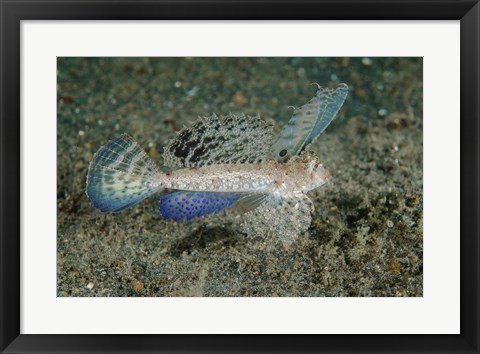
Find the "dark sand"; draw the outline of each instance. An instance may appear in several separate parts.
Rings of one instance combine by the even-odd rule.
[[[423,289],[422,58],[210,58],[204,59],[192,58],[59,58],[58,63],[58,223],[57,256],[58,296],[423,296]],[[160,165],[162,147],[184,124],[189,125],[199,115],[234,113],[259,114],[265,119],[274,119],[280,128],[291,116],[288,106],[300,106],[311,98],[315,91],[312,82],[332,87],[343,81],[349,85],[350,93],[338,118],[312,146],[332,176],[333,183],[309,193],[316,207],[311,228],[286,249],[274,239],[251,239],[241,233],[236,223],[224,215],[187,223],[165,222],[158,213],[158,197],[154,196],[121,214],[104,216],[93,208],[85,194],[85,178],[92,155],[101,145],[125,132],[133,136]]]

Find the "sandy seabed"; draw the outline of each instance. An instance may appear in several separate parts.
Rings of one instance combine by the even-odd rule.
[[[423,296],[423,86],[421,58],[58,58],[57,193],[58,218],[57,253],[57,292],[58,296],[399,296]],[[224,214],[187,223],[164,221],[158,211],[157,195],[120,214],[103,215],[93,208],[85,193],[85,181],[89,161],[100,146],[125,132],[132,136],[160,166],[162,147],[185,125],[189,125],[200,115],[244,113],[275,121],[279,130],[292,114],[287,106],[299,106],[307,102],[315,92],[312,81],[331,88],[342,82],[349,84],[350,92],[339,116],[312,146],[334,181],[308,194],[315,206],[311,228],[286,249],[275,238],[253,239],[241,233],[235,219]]]

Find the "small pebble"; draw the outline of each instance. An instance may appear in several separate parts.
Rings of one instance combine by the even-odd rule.
[[[390,220],[389,220],[386,222],[387,226],[387,227],[392,228],[394,225],[392,221]]]
[[[363,65],[370,66],[372,65],[372,60],[370,58],[366,57],[363,57],[361,61]]]
[[[158,150],[157,151],[156,146],[152,146],[152,148],[151,146],[148,153],[150,157],[154,158],[158,158],[160,156]]]
[[[386,116],[388,114],[388,110],[384,108],[382,108],[378,111],[378,115],[381,116]]]
[[[87,288],[91,290],[94,288],[94,284],[91,282],[87,284]]]
[[[356,91],[355,89],[355,94],[359,97],[364,97],[366,95],[366,91],[362,89],[357,89]]]
[[[240,106],[241,106],[245,105],[248,101],[248,99],[244,96],[242,92],[238,91],[237,91],[233,97],[233,102],[234,100],[235,105]]]
[[[84,136],[85,132],[82,130],[81,129],[78,133],[79,136]]]
[[[180,88],[182,85],[183,84],[179,81],[177,81],[174,83],[174,87],[176,88]]]
[[[189,97],[193,97],[194,96],[198,93],[199,89],[199,87],[197,86],[195,86],[187,92],[187,96]]]
[[[134,287],[135,291],[139,291],[143,289],[144,287],[143,283],[139,281],[137,281],[134,283]]]
[[[69,96],[66,96],[62,97],[63,102],[67,104],[72,104],[76,101],[71,97]]]

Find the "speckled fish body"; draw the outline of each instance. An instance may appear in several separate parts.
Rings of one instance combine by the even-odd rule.
[[[293,160],[283,164],[273,161],[268,161],[263,163],[210,165],[205,167],[180,169],[164,174],[159,175],[156,182],[158,187],[181,190],[195,191],[240,192],[288,193],[301,192],[305,193],[323,184],[328,180],[328,176],[323,167],[313,158],[310,162]]]
[[[164,174],[134,140],[125,134],[103,146],[95,154],[89,167],[86,192],[94,207],[104,213],[119,213],[155,193],[164,190],[177,190],[160,197],[159,212],[167,220],[181,221],[204,217],[234,207],[243,212],[242,230],[250,236],[276,235],[283,244],[288,245],[310,226],[313,204],[307,196],[308,192],[326,183],[330,177],[314,153],[306,149],[335,117],[344,102],[348,89],[344,83],[334,90],[319,87],[315,97],[306,104],[296,109],[290,121],[275,139],[271,125],[256,116],[236,115],[201,117],[190,127],[182,129],[164,148],[163,163],[171,170]]]

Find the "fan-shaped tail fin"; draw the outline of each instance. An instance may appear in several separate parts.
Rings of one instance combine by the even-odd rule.
[[[93,159],[90,164],[87,177],[86,192],[94,207],[104,213],[112,212],[117,213],[126,209],[136,204],[159,190],[158,177],[160,173],[156,165],[139,145],[127,133],[103,146],[95,153]]]

